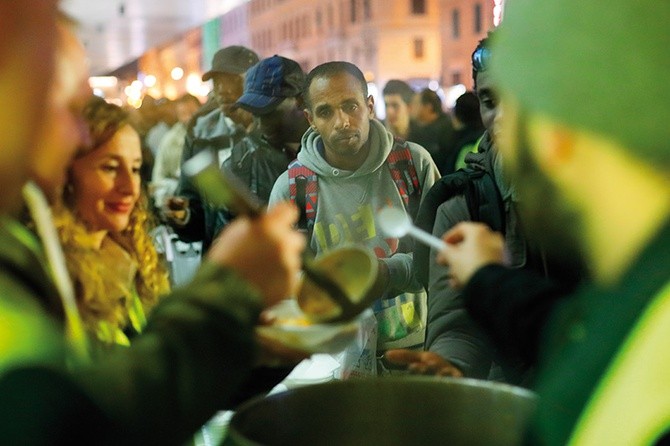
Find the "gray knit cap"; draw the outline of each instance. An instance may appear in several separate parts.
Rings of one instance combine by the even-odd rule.
[[[531,112],[541,112],[571,127],[584,129],[607,136],[632,150],[643,159],[668,165],[670,161],[670,0],[509,0],[502,24],[497,34],[492,59],[492,70],[501,88],[515,96],[523,108]]]

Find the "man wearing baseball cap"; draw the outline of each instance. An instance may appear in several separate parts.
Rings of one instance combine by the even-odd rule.
[[[182,158],[182,163],[203,150],[211,150],[218,154],[219,164],[229,157],[233,146],[245,136],[253,120],[252,116],[244,110],[237,109],[233,106],[242,93],[245,72],[259,61],[258,55],[248,48],[241,46],[229,46],[217,51],[213,58],[211,69],[202,76],[203,81],[213,80],[213,104],[207,103],[191,121],[188,128]],[[168,221],[182,240],[190,242],[203,241],[203,251],[208,248],[216,233],[213,232],[216,211],[203,202],[198,192],[182,172],[176,197],[169,198],[163,211]]]
[[[223,48],[215,53],[212,63],[212,68],[202,75],[202,81],[212,80],[213,84],[213,91],[216,102],[226,116],[231,118],[235,123],[247,128],[251,122],[251,118],[248,114],[239,112],[234,106],[235,102],[242,92],[242,88],[245,74],[249,68],[258,63],[259,59],[258,55],[251,50],[245,47],[236,45]]]
[[[276,55],[259,62],[247,72],[243,94],[237,101],[236,106],[249,112],[258,120],[258,129],[246,136],[234,146],[230,157],[224,162],[224,166],[238,176],[263,203],[267,203],[272,188],[277,178],[284,172],[299,150],[301,137],[309,126],[304,114],[302,94],[305,82],[305,73],[296,61]],[[219,231],[231,217],[222,212],[217,218],[215,232]]]

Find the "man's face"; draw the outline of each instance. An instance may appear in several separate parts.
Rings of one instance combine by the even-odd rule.
[[[384,95],[384,99],[386,112],[386,119],[389,125],[394,127],[405,126],[409,123],[410,115],[409,107],[399,94],[392,94],[388,95]]]
[[[498,130],[496,123],[496,119],[500,118],[501,110],[498,106],[499,102],[497,88],[492,82],[489,72],[477,72],[477,87],[476,92],[480,106],[480,116],[485,127],[496,141]]]
[[[527,124],[522,116],[520,116],[514,102],[510,100],[505,102],[505,115],[500,121],[500,134],[498,146],[503,156],[503,162],[514,183],[520,199],[519,207],[522,219],[522,226],[529,237],[545,247],[551,257],[566,265],[575,265],[583,263],[583,219],[577,208],[567,200],[555,183],[542,170],[536,159],[534,152],[538,148],[532,147],[528,137]]]
[[[36,134],[43,122],[45,97],[52,80],[54,44],[56,40],[56,2],[49,0],[27,0],[18,2],[0,2],[0,61],[0,96],[4,104],[0,109],[0,190],[0,213],[16,211],[20,203],[20,189],[28,177],[29,162],[33,156],[31,151],[35,144]]]
[[[88,143],[87,128],[81,114],[84,106],[91,96],[91,90],[88,84],[88,71],[84,49],[68,25],[59,24],[58,28],[59,36],[56,60],[56,72],[51,90],[47,95],[48,100],[45,116],[45,122],[38,137],[38,141],[34,147],[31,168],[31,175],[52,202],[59,194],[65,182],[67,169],[77,148]]]
[[[215,73],[212,77],[214,94],[217,102],[222,111],[228,116],[231,112],[231,108],[243,93],[243,78],[241,75],[229,73]]]
[[[358,80],[348,73],[339,73],[329,78],[323,77],[313,79],[309,87],[309,95],[311,102],[311,106],[307,113],[309,124],[322,136],[327,156],[340,158],[349,158],[360,157],[363,147],[367,144],[374,104],[371,96],[366,98]]]
[[[263,115],[259,115],[259,128],[261,132],[267,140],[274,144],[281,145],[289,143],[300,143],[302,136],[308,128],[309,124],[303,112],[298,106],[298,101],[294,98],[286,98],[271,112]]]

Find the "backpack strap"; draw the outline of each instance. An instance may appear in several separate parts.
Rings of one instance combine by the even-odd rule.
[[[474,171],[462,169],[442,177],[436,182],[426,194],[421,204],[415,223],[418,227],[432,234],[438,206],[444,202],[455,196],[464,194],[471,180],[471,176],[477,173]],[[430,255],[430,247],[420,243],[416,243],[414,247],[414,265],[416,278],[428,289],[428,279]]]
[[[386,161],[393,180],[401,196],[409,214],[414,218],[417,216],[421,199],[422,190],[415,166],[414,165],[408,143],[400,138],[394,138],[394,143],[390,153]]]
[[[480,169],[465,168],[444,176],[433,185],[422,201],[416,221],[418,227],[432,234],[438,208],[441,204],[458,195],[463,195],[466,201],[471,220],[488,224],[493,230],[505,233],[505,212],[502,198],[493,177],[490,173]],[[414,244],[414,261],[416,278],[428,289],[428,279],[430,259],[430,248],[422,244]]]
[[[489,172],[482,171],[476,178],[472,177],[465,190],[465,197],[472,220],[475,221],[485,223],[493,230],[505,234],[505,212],[503,200],[492,174]]]
[[[421,187],[415,166],[412,159],[409,147],[406,141],[396,138],[391,151],[386,161],[393,180],[409,213],[413,218],[417,215],[421,198]],[[315,172],[301,164],[296,158],[288,165],[289,187],[290,200],[297,205],[300,211],[300,218],[298,224],[298,228],[311,234],[314,227],[318,200],[318,178]]]
[[[315,172],[304,166],[296,159],[288,165],[289,185],[289,192],[291,201],[296,204],[300,212],[300,216],[298,224],[298,228],[311,234],[315,223],[316,211],[318,200],[318,178]]]

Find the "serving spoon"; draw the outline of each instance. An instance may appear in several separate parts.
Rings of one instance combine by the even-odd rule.
[[[400,238],[408,235],[429,246],[439,251],[446,249],[447,245],[443,240],[417,227],[413,224],[411,219],[404,210],[388,206],[381,209],[377,215],[377,223],[384,234],[389,237]]]

